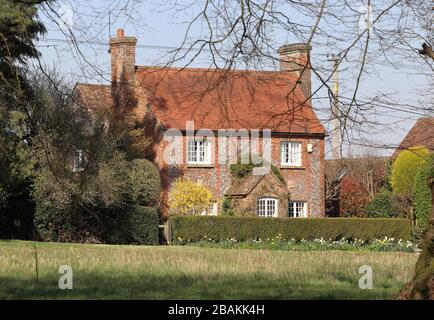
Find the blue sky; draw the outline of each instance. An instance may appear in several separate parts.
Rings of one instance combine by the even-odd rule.
[[[72,44],[64,41],[68,38],[55,21],[50,20],[42,11],[41,16],[46,23],[48,32],[38,44],[38,48],[42,54],[42,61],[48,67],[58,69],[66,78],[76,81],[95,83],[106,83],[110,76],[108,47],[109,27],[108,9],[113,1],[98,0],[90,2],[80,1],[59,1],[55,8],[61,13],[62,8],[72,9],[71,29],[78,41],[79,54]],[[170,48],[179,46],[184,36],[186,28],[185,22],[189,21],[189,14],[176,16],[166,11],[168,6],[161,6],[165,1],[145,1],[137,8],[128,7],[123,10],[114,10],[111,15],[111,34],[114,34],[117,28],[124,28],[127,36],[137,36],[138,42],[136,60],[137,65],[162,65],[166,62]],[[374,65],[373,69],[362,80],[359,92],[361,96],[368,96],[380,93],[394,95],[394,99],[400,103],[417,104],[423,88],[427,89],[428,81],[425,76],[409,73],[412,69],[398,70],[381,63]],[[422,114],[379,108],[374,118],[382,124],[368,130],[371,134],[365,138],[377,143],[393,146],[400,142],[415,121]],[[350,95],[353,87],[355,75],[353,64],[343,64],[340,76],[341,93]],[[331,62],[327,62],[326,53],[333,53],[333,47],[313,47],[312,55],[315,63],[324,69],[331,68]],[[328,100],[315,100],[315,106],[321,119],[328,119]],[[299,40],[277,30],[273,34],[273,40],[277,45]],[[346,153],[355,154],[365,152],[366,148],[355,144],[345,145]],[[207,66],[209,57],[204,55],[192,64],[196,67]],[[388,155],[393,151],[377,149],[376,155]],[[193,30],[193,34],[200,34],[204,32],[199,24]],[[313,89],[319,85],[319,81],[313,77]],[[318,97],[327,95],[325,91],[320,91]]]

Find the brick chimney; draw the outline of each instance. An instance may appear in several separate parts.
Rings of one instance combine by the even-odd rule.
[[[118,111],[125,108],[130,109],[134,107],[136,102],[134,93],[135,81],[135,52],[137,40],[135,37],[125,37],[123,29],[118,29],[116,37],[110,38],[111,69],[111,78],[112,93],[114,104]]]
[[[280,63],[280,67],[281,71],[288,72],[294,72],[299,79],[299,85],[306,98],[310,97],[311,93],[311,79],[310,56],[311,46],[307,44],[303,43],[296,43],[294,44],[289,44],[281,46],[278,50]]]

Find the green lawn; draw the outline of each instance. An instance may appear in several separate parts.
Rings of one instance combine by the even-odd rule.
[[[383,299],[394,298],[404,283],[411,278],[417,255],[399,252],[359,252],[336,251],[294,252],[271,250],[251,250],[164,246],[151,247],[37,243],[39,271],[39,281],[35,282],[35,266],[32,242],[16,241],[0,241],[0,299]],[[58,290],[59,265],[71,265],[74,273],[74,290]],[[361,265],[372,265],[374,276],[374,290],[361,290],[358,286],[358,270]]]

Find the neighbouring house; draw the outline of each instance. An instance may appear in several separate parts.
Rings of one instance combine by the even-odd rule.
[[[423,146],[432,152],[434,151],[434,117],[423,117],[418,119],[414,125],[410,130],[397,148],[392,156],[393,159],[396,159],[400,152],[416,146]]]
[[[161,209],[165,217],[168,213],[168,197],[174,181],[180,177],[187,177],[208,187],[218,202],[226,195],[241,199],[242,206],[258,216],[283,216],[304,217],[323,216],[325,211],[324,198],[324,140],[326,131],[313,110],[311,99],[311,75],[308,62],[310,47],[304,44],[285,45],[278,50],[281,70],[277,71],[241,70],[226,70],[136,66],[135,59],[136,38],[125,36],[123,30],[118,30],[116,37],[110,38],[111,70],[111,85],[77,83],[75,90],[83,104],[92,111],[112,109],[118,122],[123,121],[130,126],[144,127],[148,136],[152,137],[153,143],[146,157],[153,161],[160,170],[162,181]],[[280,169],[283,183],[271,172],[257,176],[251,175],[241,179],[234,179],[230,173],[230,161],[244,152],[242,148],[244,139],[258,133],[257,155],[261,155],[266,148],[265,137],[267,128],[271,133],[271,163]],[[222,130],[235,139],[236,154],[219,152],[224,149],[222,141],[209,137],[210,132],[217,137]],[[179,132],[179,150],[169,149],[171,141],[165,138],[168,129]],[[180,161],[170,161],[174,153],[181,151]],[[220,212],[218,203],[214,206],[216,213]]]
[[[351,197],[356,197],[359,199],[353,199],[355,204],[361,204],[372,200],[375,196],[387,178],[388,166],[390,159],[389,157],[365,156],[366,157],[335,159],[329,159],[325,160],[325,182],[326,190],[325,195],[326,203],[326,207],[325,211],[327,216],[342,216],[348,208],[345,208],[345,202],[343,199],[348,198],[349,192]]]
[[[326,190],[325,194],[326,202],[326,207],[325,211],[327,216],[340,216],[345,210],[342,203],[343,192],[348,192],[348,190],[342,190],[342,182],[346,180],[352,180],[358,183],[352,184],[360,190],[358,194],[371,201],[384,183],[388,173],[388,167],[393,160],[398,156],[401,151],[417,146],[421,146],[425,147],[432,152],[434,151],[434,117],[422,117],[417,120],[415,124],[410,130],[396,149],[391,157],[376,157],[378,156],[339,159],[331,159],[325,160],[325,180]],[[362,199],[354,199],[357,200],[362,201]]]

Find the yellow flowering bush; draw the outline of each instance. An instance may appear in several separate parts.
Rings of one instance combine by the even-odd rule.
[[[179,178],[174,184],[169,196],[170,215],[175,216],[200,215],[204,210],[208,210],[212,203],[213,196],[210,190],[204,186],[189,179]]]

